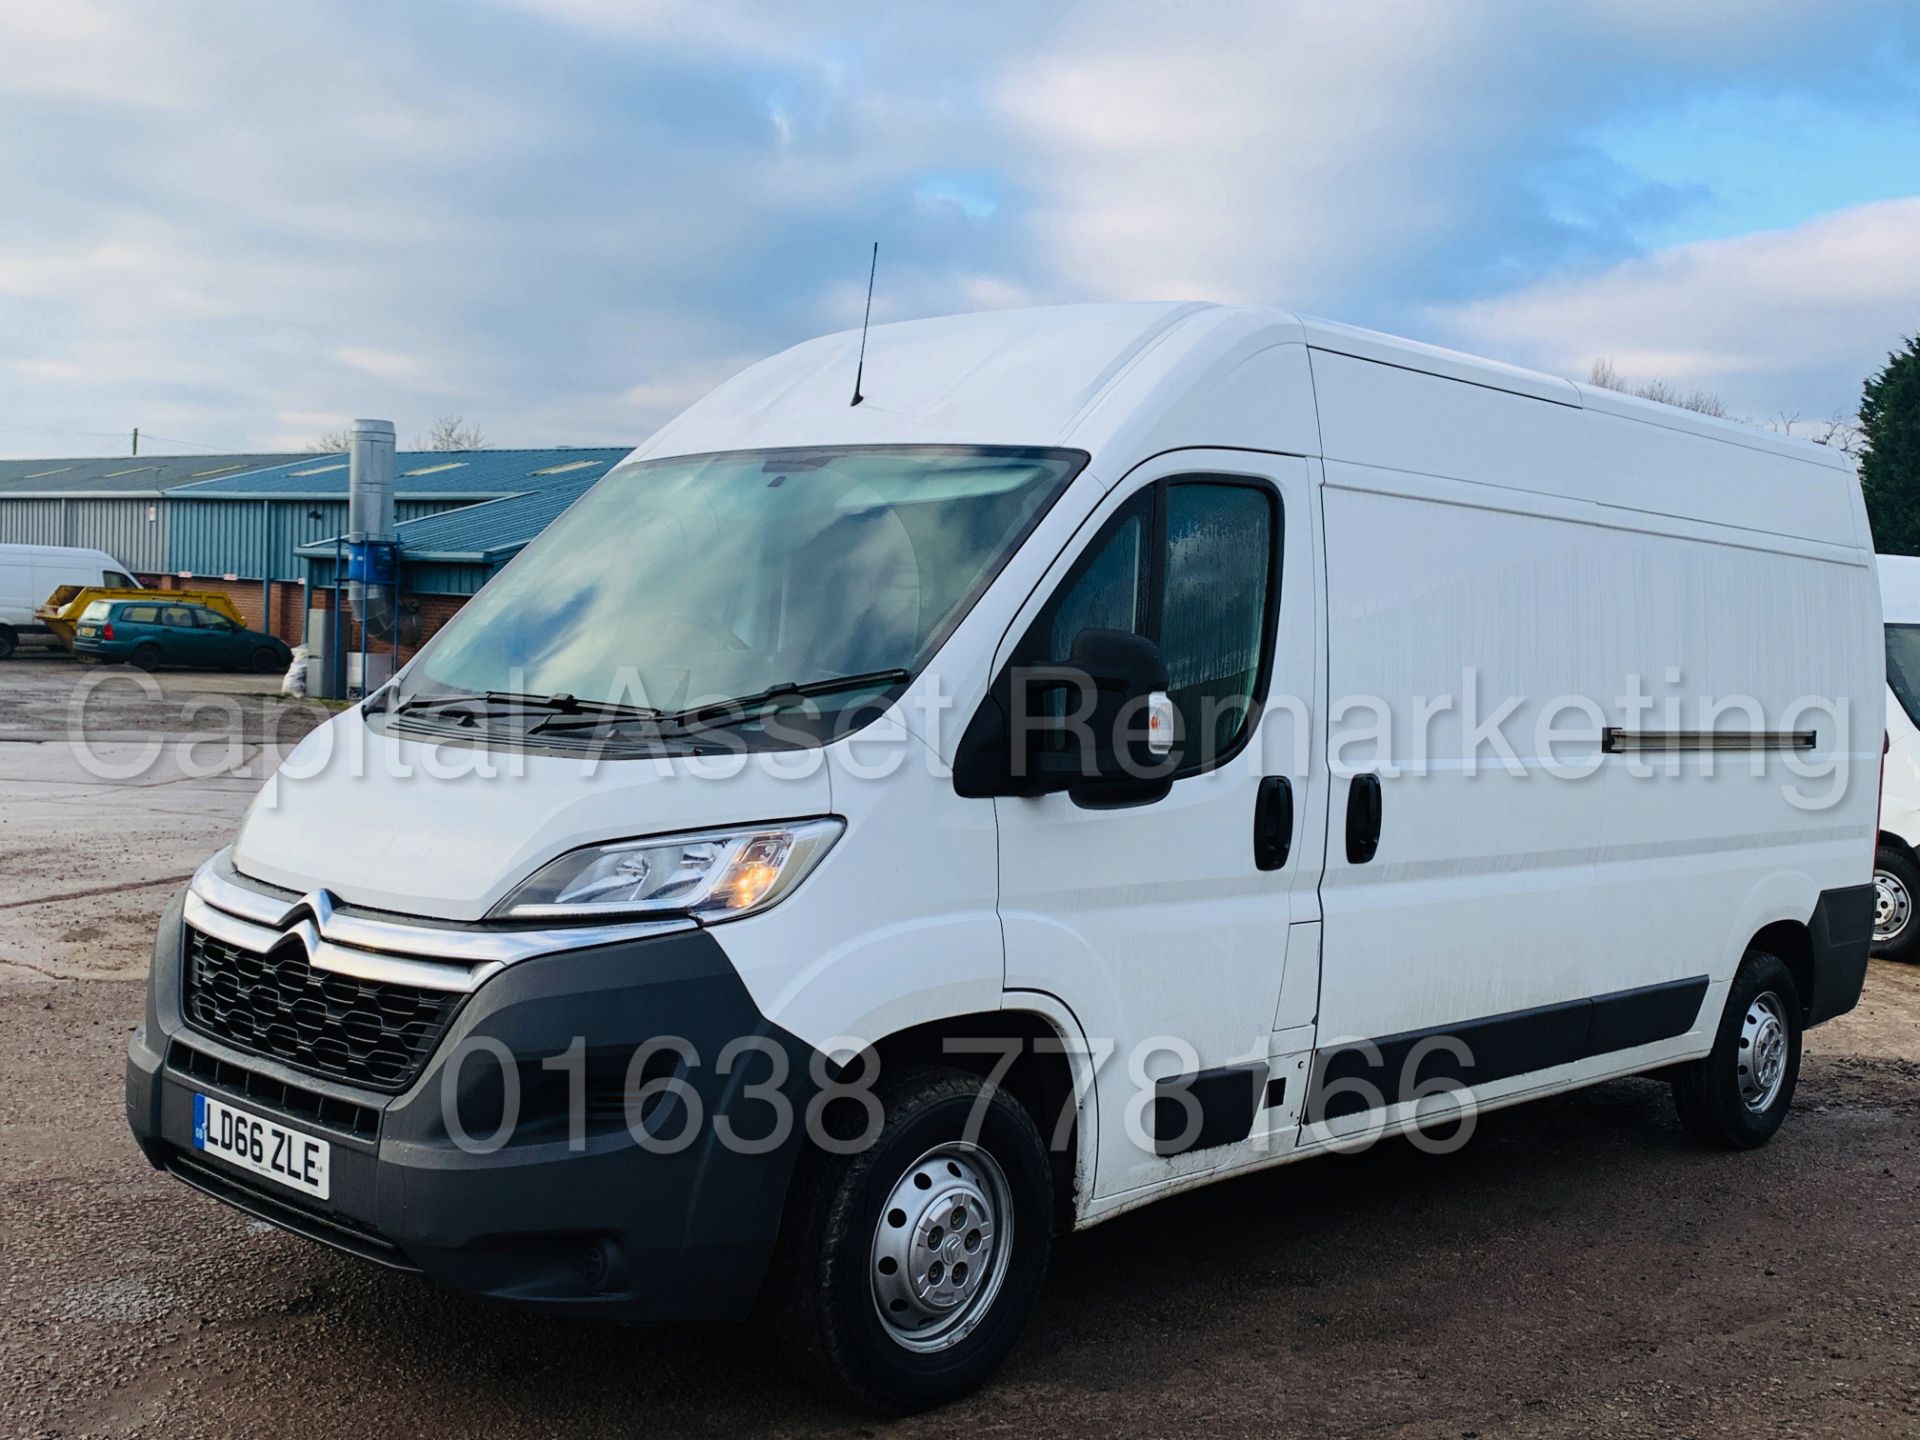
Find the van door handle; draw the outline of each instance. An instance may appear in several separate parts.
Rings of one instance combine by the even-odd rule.
[[[1262,871],[1278,870],[1284,866],[1290,853],[1294,816],[1293,795],[1290,780],[1284,776],[1266,776],[1260,781],[1257,793],[1254,822],[1254,852],[1257,868]]]
[[[1349,863],[1357,865],[1369,862],[1376,854],[1380,839],[1382,820],[1381,784],[1378,775],[1369,773],[1354,776],[1350,784],[1346,823],[1346,852]]]

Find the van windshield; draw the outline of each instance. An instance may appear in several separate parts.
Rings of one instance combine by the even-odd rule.
[[[916,446],[734,452],[623,464],[597,483],[453,619],[407,671],[401,704],[451,693],[553,697],[677,712],[778,687],[921,668],[1084,463],[1083,452],[1039,449]],[[873,698],[883,681],[810,700],[823,713]]]

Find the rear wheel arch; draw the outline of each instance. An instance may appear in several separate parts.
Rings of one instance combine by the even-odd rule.
[[[1811,1008],[1814,991],[1814,953],[1811,933],[1807,924],[1793,920],[1779,920],[1765,926],[1750,939],[1744,953],[1758,950],[1772,954],[1785,964],[1798,992],[1797,999],[1804,1020]]]

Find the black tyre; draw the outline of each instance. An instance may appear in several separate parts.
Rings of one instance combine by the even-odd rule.
[[[1882,845],[1877,852],[1874,877],[1876,897],[1872,953],[1890,960],[1911,963],[1920,958],[1920,868],[1906,852],[1895,847]]]
[[[282,659],[274,649],[264,646],[255,650],[251,658],[250,667],[253,673],[263,675],[286,669],[290,662]]]
[[[147,643],[137,646],[128,658],[128,664],[140,670],[150,672],[157,670],[163,662],[163,653],[157,645]]]
[[[0,625],[0,659],[10,658],[14,653],[17,647],[17,634],[10,626]]]
[[[1784,962],[1767,952],[1749,951],[1735,976],[1710,1055],[1675,1071],[1672,1084],[1676,1105],[1686,1130],[1703,1145],[1726,1149],[1752,1149],[1766,1143],[1783,1123],[1794,1095],[1801,1060],[1802,1012],[1797,986]]]
[[[884,1116],[877,1140],[854,1155],[836,1156],[812,1149],[802,1157],[767,1296],[780,1347],[808,1382],[875,1411],[898,1414],[940,1405],[977,1387],[1012,1348],[1045,1273],[1052,1239],[1052,1180],[1047,1154],[1031,1116],[1005,1092],[993,1091],[982,1104],[983,1080],[964,1071],[916,1067],[882,1079],[875,1088]],[[979,1124],[969,1140],[969,1122],[978,1108]]]

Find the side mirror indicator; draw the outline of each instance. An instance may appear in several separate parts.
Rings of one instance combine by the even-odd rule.
[[[1155,690],[1148,695],[1147,714],[1147,748],[1154,756],[1166,756],[1172,752],[1175,729],[1175,717],[1172,701],[1165,690]]]

